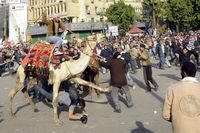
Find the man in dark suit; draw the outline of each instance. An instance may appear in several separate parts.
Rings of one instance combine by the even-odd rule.
[[[100,62],[101,65],[106,68],[110,70],[111,79],[110,84],[111,88],[112,88],[111,92],[111,96],[114,104],[114,112],[121,113],[121,110],[119,101],[119,97],[118,95],[119,91],[123,92],[124,93],[126,97],[127,107],[129,107],[129,108],[133,106],[132,98],[127,84],[126,73],[125,67],[126,65],[126,61],[119,58],[117,57],[121,54],[118,52],[116,52],[113,57],[113,59],[109,60],[106,62]]]

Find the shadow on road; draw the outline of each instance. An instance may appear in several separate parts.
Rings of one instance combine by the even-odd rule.
[[[151,91],[150,94],[156,98],[156,99],[162,103],[164,103],[164,99],[160,96],[154,92]]]
[[[159,74],[159,76],[168,77],[166,78],[172,79],[178,81],[182,80],[181,79],[181,78],[173,74]]]
[[[135,78],[131,75],[131,77],[136,84],[141,88],[145,90],[146,90],[146,85],[141,81]],[[162,103],[164,102],[164,99],[157,94],[151,91],[150,94],[153,96]]]
[[[155,133],[145,128],[142,122],[138,121],[136,121],[137,128],[132,130],[130,133]]]
[[[4,121],[4,119],[0,119],[0,123]]]
[[[18,114],[16,113],[18,112],[22,109],[30,105],[30,103],[28,103],[19,107],[17,107],[17,109],[14,114]]]
[[[135,78],[131,75],[130,75],[133,81],[141,88],[145,90],[146,90],[145,87],[146,89],[146,85],[141,81]]]

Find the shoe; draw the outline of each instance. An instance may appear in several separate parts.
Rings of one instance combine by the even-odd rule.
[[[149,89],[144,92],[146,93],[151,92],[151,89]]]
[[[159,86],[155,86],[153,89],[156,91],[157,91]]]
[[[133,106],[133,104],[129,105],[128,104],[127,108],[132,108]]]
[[[118,113],[121,113],[121,109],[116,109],[112,112]]]
[[[147,87],[146,93],[151,92],[151,87]]]
[[[164,70],[166,68],[160,67],[160,69]]]
[[[62,55],[63,53],[59,51],[55,51],[54,54],[55,55]]]

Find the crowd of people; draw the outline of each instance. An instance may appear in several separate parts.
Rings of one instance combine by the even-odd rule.
[[[30,47],[30,45],[26,43],[19,43],[15,44],[14,42],[9,42],[8,39],[3,40],[0,44],[0,76],[2,76],[2,74],[11,70],[12,70],[16,71],[18,67],[21,63],[21,62],[25,56],[26,56],[29,51]]]
[[[110,85],[112,89],[111,91],[111,95],[114,105],[114,112],[121,113],[121,110],[119,102],[118,95],[119,91],[121,91],[126,95],[127,107],[129,108],[133,106],[132,98],[127,85],[131,84],[133,88],[135,88],[135,84],[130,76],[131,70],[133,74],[137,72],[137,69],[143,68],[143,74],[147,92],[151,91],[152,88],[150,84],[152,84],[155,91],[158,91],[159,86],[152,76],[151,60],[153,59],[159,62],[157,65],[159,69],[163,70],[167,67],[169,68],[173,65],[182,67],[185,63],[189,62],[193,62],[196,68],[199,68],[200,36],[200,31],[191,31],[187,33],[181,33],[173,34],[169,32],[162,34],[158,37],[147,34],[140,36],[135,36],[115,37],[111,37],[102,42],[97,42],[95,49],[92,49],[97,57],[100,57],[100,62],[103,75],[109,70],[111,74],[111,80]],[[28,52],[31,46],[26,44],[18,44],[14,45],[6,40],[4,40],[1,45],[0,52],[0,74],[1,74],[11,67],[20,65],[21,62]],[[77,106],[78,108],[80,103],[83,111],[85,106],[85,102],[76,97],[75,103],[70,97],[70,93],[64,91],[63,93],[60,93],[60,102],[70,107],[68,108],[73,110],[69,112],[69,119],[85,119],[81,121],[86,121],[87,118],[83,118],[83,115],[79,116],[73,115],[74,107]],[[79,43],[76,38],[73,42],[68,41],[68,42],[63,44],[57,48],[56,52],[60,55],[60,47],[66,52],[71,53],[75,60],[78,54],[84,47],[84,43]],[[84,113],[84,117],[87,117],[85,110]],[[48,95],[48,92],[42,95]],[[42,93],[41,89],[37,90]],[[71,101],[67,103],[66,101]],[[95,37],[95,33],[93,36]]]

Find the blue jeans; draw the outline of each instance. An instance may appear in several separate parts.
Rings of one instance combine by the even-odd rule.
[[[164,56],[160,56],[160,66],[158,67],[163,68],[164,68],[165,63],[166,59],[166,57]]]
[[[58,50],[61,46],[63,41],[60,37],[54,36],[48,36],[47,38],[47,42],[56,44],[56,48],[57,46]]]

